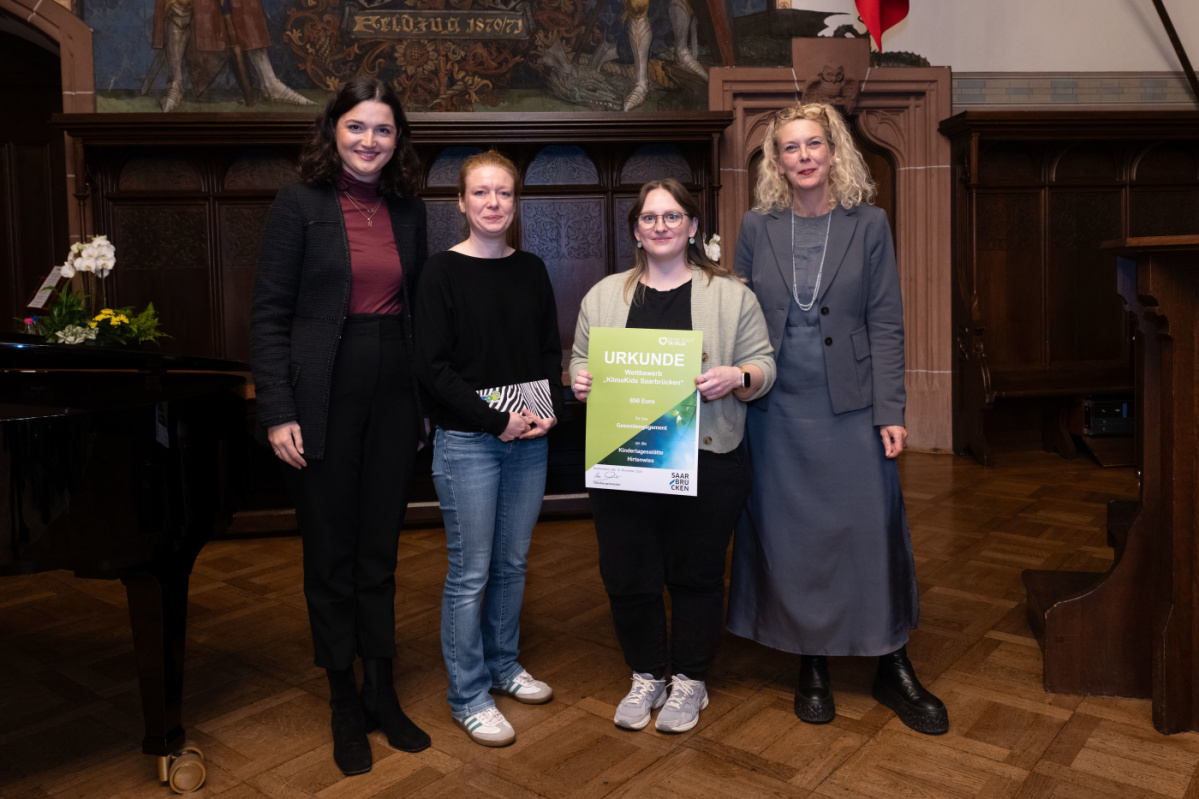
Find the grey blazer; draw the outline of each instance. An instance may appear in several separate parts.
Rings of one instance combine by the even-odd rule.
[[[833,212],[819,293],[817,299],[821,332],[824,339],[827,376],[834,413],[841,413],[873,406],[873,421],[876,426],[903,425],[906,405],[904,339],[901,293],[890,230],[885,211],[865,203],[849,209],[838,206]],[[735,267],[757,296],[766,320],[770,342],[777,358],[792,298],[793,274],[790,208],[763,213],[751,211],[744,215],[736,248]],[[769,394],[757,402],[760,408],[771,402]]]

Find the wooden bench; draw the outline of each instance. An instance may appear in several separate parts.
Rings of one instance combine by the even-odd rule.
[[[944,120],[939,129],[950,139],[954,174],[952,316],[955,344],[953,394],[954,450],[989,465],[995,460],[991,432],[999,405],[1028,401],[1040,412],[1043,447],[1070,457],[1078,453],[1066,421],[1083,398],[1133,393],[1129,314],[1115,289],[1116,257],[1100,249],[1102,241],[1133,236],[1190,233],[1199,214],[1199,114],[1187,111],[969,111]]]

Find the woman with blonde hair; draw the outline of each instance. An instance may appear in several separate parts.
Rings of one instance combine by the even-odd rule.
[[[918,622],[918,596],[910,538],[895,459],[904,448],[905,373],[902,304],[890,229],[884,212],[870,204],[875,187],[842,117],[831,105],[816,103],[785,108],[773,115],[766,132],[755,208],[743,217],[734,264],[762,303],[779,373],[775,391],[749,409],[746,432],[756,479],[736,533],[728,623],[731,632],[802,656],[794,706],[799,719],[811,723],[831,722],[835,709],[827,665],[827,656],[878,656],[879,662],[872,694],[911,728],[930,735],[946,732],[949,718],[942,702],[922,687],[905,652],[909,632]]]
[[[706,675],[714,657],[721,630],[726,550],[749,487],[750,473],[742,447],[746,402],[766,394],[774,380],[774,367],[762,313],[752,293],[725,267],[708,259],[699,237],[699,210],[686,188],[673,179],[645,183],[629,216],[629,230],[637,242],[636,263],[631,271],[606,277],[588,292],[581,304],[570,365],[575,397],[585,402],[592,387],[592,374],[587,370],[590,329],[594,326],[702,331],[703,371],[693,379],[705,403],[699,412],[699,450],[696,497],[593,488],[590,493],[598,543],[601,576],[609,597],[617,636],[633,674],[631,689],[615,710],[615,725],[637,731],[648,725],[652,711],[662,707],[655,724],[659,732],[680,733],[692,729],[707,702]],[[663,589],[671,595],[670,644]]]
[[[454,722],[477,744],[502,747],[515,741],[515,733],[489,693],[497,693],[527,704],[547,703],[554,695],[549,685],[532,677],[518,661],[519,626],[529,546],[544,494],[548,452],[546,435],[559,419],[562,400],[562,356],[555,299],[546,266],[538,256],[512,248],[506,240],[518,208],[518,174],[511,160],[490,150],[467,158],[460,169],[458,204],[470,230],[467,239],[428,260],[418,293],[416,362],[419,377],[432,398],[435,423],[433,475],[447,534],[448,570],[443,592],[441,638],[449,685],[447,696]]]

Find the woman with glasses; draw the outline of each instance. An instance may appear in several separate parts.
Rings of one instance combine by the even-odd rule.
[[[600,571],[610,602],[617,636],[632,672],[632,687],[616,709],[615,725],[637,731],[648,725],[652,710],[662,707],[655,724],[658,731],[676,733],[692,730],[708,700],[705,681],[721,632],[726,549],[749,489],[750,471],[741,445],[746,402],[766,394],[774,380],[775,369],[762,312],[752,293],[726,268],[707,258],[699,236],[698,207],[683,185],[670,179],[645,183],[629,216],[630,231],[637,242],[635,266],[629,272],[609,276],[592,288],[582,301],[570,364],[573,390],[577,399],[586,401],[593,379],[587,368],[589,332],[592,326],[703,331],[703,372],[693,378],[705,404],[700,408],[697,495],[681,496],[600,489],[590,491],[599,548]],[[668,626],[662,589],[671,593],[671,621]]]
[[[788,107],[774,115],[766,131],[755,209],[743,217],[734,263],[763,305],[779,370],[775,392],[749,410],[746,433],[756,477],[745,513],[738,526],[731,581],[728,627],[731,631],[777,649],[802,655],[794,706],[798,718],[811,724],[831,722],[835,713],[827,656],[878,656],[873,695],[916,731],[935,735],[948,730],[947,708],[918,682],[904,647],[917,622],[918,594],[908,527],[895,459],[904,448],[905,375],[903,319],[899,280],[886,213],[870,204],[875,188],[842,118],[832,106],[818,103]]]

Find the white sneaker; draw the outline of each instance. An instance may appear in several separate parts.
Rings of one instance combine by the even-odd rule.
[[[553,696],[553,689],[544,682],[535,679],[526,671],[522,670],[508,681],[506,685],[493,685],[493,691],[513,698],[520,702],[528,704],[541,704],[550,701]]]
[[[616,726],[632,730],[642,730],[649,722],[652,710],[659,708],[667,701],[667,694],[665,680],[656,680],[648,673],[634,673],[632,679],[632,688],[619,704],[614,717]]]
[[[708,699],[705,682],[687,679],[685,675],[675,674],[672,679],[669,699],[656,719],[656,729],[661,732],[676,733],[686,732],[696,726],[700,711],[708,706]]]
[[[492,747],[501,747],[511,744],[515,739],[514,729],[499,710],[494,706],[462,719],[454,719],[455,724],[464,730],[473,741],[482,745]]]

